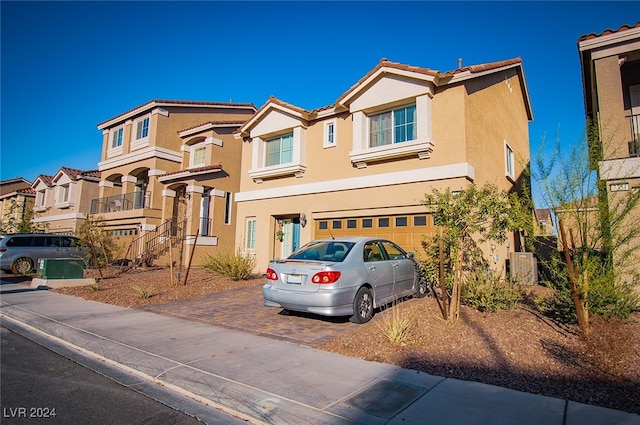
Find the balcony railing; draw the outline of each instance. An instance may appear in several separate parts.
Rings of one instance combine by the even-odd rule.
[[[631,140],[628,142],[629,154],[630,157],[636,157],[640,156],[640,114],[630,115],[631,135]]]
[[[91,204],[91,214],[101,214],[121,211],[125,211],[146,208],[150,208],[151,193],[150,191],[140,192],[133,192],[124,194],[114,195],[102,198],[92,199]]]

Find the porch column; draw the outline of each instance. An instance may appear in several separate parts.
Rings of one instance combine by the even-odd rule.
[[[174,206],[175,198],[177,194],[172,190],[166,189],[162,191],[162,223],[163,223],[173,218]]]

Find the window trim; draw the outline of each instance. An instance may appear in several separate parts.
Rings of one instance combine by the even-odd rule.
[[[337,146],[337,119],[331,119],[333,120],[326,121],[323,126],[323,148],[329,148]],[[332,131],[330,132],[329,128],[332,128]]]
[[[256,239],[257,221],[256,217],[247,217],[245,221],[245,239],[244,243],[246,251],[251,252],[255,252]]]
[[[417,157],[422,160],[431,158],[434,146],[431,140],[432,125],[431,120],[431,98],[427,95],[420,95],[399,106],[385,109],[380,108],[372,109],[367,111],[363,110],[357,111],[352,114],[353,122],[352,149],[349,153],[352,164],[359,169],[365,168],[371,163],[387,160],[393,160],[411,157]],[[372,147],[370,146],[371,124],[371,117],[387,112],[391,112],[412,106],[415,105],[415,118],[414,123],[415,139],[401,142]]]
[[[505,140],[504,144],[505,146],[504,154],[505,162],[505,176],[513,182],[515,182],[515,154],[509,143]]]
[[[150,114],[137,118],[133,121],[132,126],[132,137],[131,148],[135,149],[143,147],[148,146],[149,142],[149,136],[151,125]],[[145,121],[147,121],[147,135],[140,137],[138,137],[138,127]]]
[[[367,115],[367,142],[366,146],[370,149],[374,149],[383,146],[396,145],[402,143],[411,142],[417,140],[417,107],[415,101],[414,103]],[[396,122],[396,113],[400,111],[405,111],[410,108],[413,108],[414,121],[412,121],[413,133],[411,139],[396,141],[396,128],[399,126]],[[388,114],[390,118],[390,127],[382,131],[389,131],[390,142],[381,144],[374,146],[371,145],[373,136],[372,125],[374,118],[383,116]],[[406,126],[411,123],[404,123],[403,126]]]
[[[109,144],[110,150],[113,150],[122,149],[124,140],[124,126],[122,125],[111,130],[109,134]],[[119,137],[119,144],[115,144],[116,136],[116,134],[119,134],[118,139]]]
[[[306,166],[303,162],[304,154],[304,142],[305,130],[301,127],[294,127],[283,131],[271,133],[267,135],[253,137],[252,142],[252,167],[248,172],[249,176],[256,183],[261,183],[266,179],[287,176],[294,176],[297,178],[301,178],[306,170]],[[287,163],[266,166],[266,158],[267,142],[292,133],[292,161]]]
[[[72,191],[73,185],[70,183],[66,183],[64,184],[56,186],[55,203],[55,207],[60,208],[68,208],[73,206],[72,198]]]
[[[189,168],[197,168],[205,166],[207,163],[207,148],[205,143],[198,143],[190,147]],[[196,162],[196,152],[200,152],[198,151],[203,151],[202,158],[202,162]]]

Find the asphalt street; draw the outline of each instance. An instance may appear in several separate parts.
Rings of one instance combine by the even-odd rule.
[[[30,340],[9,330],[0,326],[1,345],[0,349],[1,367],[1,412],[0,423],[8,425],[21,424],[66,424],[70,425],[103,424],[138,424],[163,425],[168,424],[189,425],[202,424],[196,418],[171,408],[53,352]]]

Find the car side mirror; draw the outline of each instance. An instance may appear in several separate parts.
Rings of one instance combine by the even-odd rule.
[[[414,252],[410,252],[408,253],[407,254],[407,258],[412,259],[415,257],[415,253]]]

